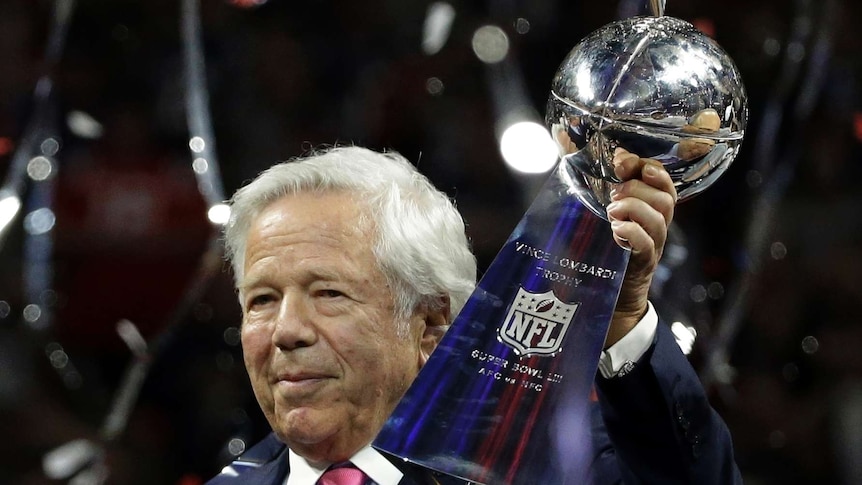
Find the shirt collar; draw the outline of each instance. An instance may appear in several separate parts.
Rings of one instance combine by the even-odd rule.
[[[366,445],[350,458],[351,462],[379,485],[397,485],[403,477],[403,473],[382,455],[370,446]],[[288,456],[290,471],[284,485],[314,485],[327,468],[316,468],[302,457],[298,455],[292,450],[288,450]]]

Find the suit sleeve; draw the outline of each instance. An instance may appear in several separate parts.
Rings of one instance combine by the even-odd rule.
[[[675,342],[669,327],[659,323],[654,344],[632,371],[625,375],[608,379],[598,376],[596,380],[601,413],[623,482],[627,484],[650,483],[682,483],[715,484],[743,483],[734,459],[731,436],[724,422],[710,405],[705,392],[694,370]]]

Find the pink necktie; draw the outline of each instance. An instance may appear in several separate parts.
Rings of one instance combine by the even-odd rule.
[[[330,469],[325,472],[318,481],[316,485],[364,485],[368,479],[367,475],[350,463],[346,463],[345,465]]]

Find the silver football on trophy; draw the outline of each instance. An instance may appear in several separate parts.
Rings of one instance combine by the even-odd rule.
[[[747,98],[739,72],[731,59],[716,42],[687,22],[671,17],[630,17],[605,26],[583,39],[565,58],[554,78],[548,104],[546,121],[581,200],[595,213],[607,219],[605,208],[610,201],[610,192],[620,180],[615,176],[611,162],[615,150],[620,147],[640,156],[660,161],[670,174],[682,201],[706,189],[726,170],[739,151],[747,121]]]

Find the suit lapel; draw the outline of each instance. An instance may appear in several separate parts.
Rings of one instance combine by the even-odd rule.
[[[402,459],[378,449],[377,451],[388,460],[403,473],[403,477],[398,485],[465,485],[465,481],[440,473]]]
[[[287,447],[284,447],[281,453],[273,460],[262,466],[258,469],[260,473],[259,477],[251,477],[256,479],[247,483],[256,483],[271,485],[282,485],[284,482],[289,472],[289,463],[287,455]]]

